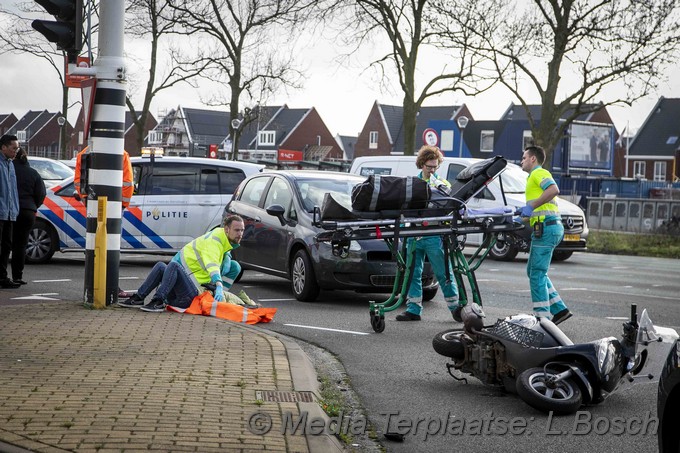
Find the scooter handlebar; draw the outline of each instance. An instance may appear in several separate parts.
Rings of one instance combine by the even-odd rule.
[[[631,322],[637,324],[637,305],[633,303],[632,305],[631,303],[631,314],[630,318]]]

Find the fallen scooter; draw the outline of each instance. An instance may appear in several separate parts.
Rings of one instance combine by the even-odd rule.
[[[518,394],[523,401],[538,410],[560,414],[574,413],[584,404],[598,404],[616,390],[643,381],[652,382],[661,372],[663,361],[678,335],[673,329],[654,326],[645,309],[638,320],[636,304],[631,305],[630,320],[624,323],[622,338],[609,337],[582,344],[575,344],[551,321],[530,315],[521,314],[508,317],[488,326],[483,325],[484,315],[480,307],[470,303],[461,313],[465,328],[442,331],[433,338],[433,346],[436,352],[453,360],[446,365],[450,375],[456,379],[467,382],[466,378],[457,376],[456,372],[468,374],[488,385],[500,387],[510,392]]]

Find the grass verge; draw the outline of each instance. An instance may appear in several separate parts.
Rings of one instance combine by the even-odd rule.
[[[590,230],[588,238],[588,251],[596,253],[639,256],[673,258],[680,258],[680,236],[657,234],[640,234]]]

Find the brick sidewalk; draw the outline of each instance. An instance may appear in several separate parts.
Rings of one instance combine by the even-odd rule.
[[[266,390],[289,392],[303,390],[295,387],[286,347],[279,339],[252,328],[209,317],[164,313],[156,314],[115,307],[99,310],[87,309],[77,302],[51,302],[38,304],[0,305],[0,441],[37,452],[75,451],[118,452],[158,450],[163,451],[263,451],[305,452],[310,450],[307,437],[297,433],[283,433],[281,426],[284,413],[300,414],[302,403],[257,401],[256,391]],[[251,415],[260,412],[272,418],[272,430],[264,436],[251,433],[248,424]]]

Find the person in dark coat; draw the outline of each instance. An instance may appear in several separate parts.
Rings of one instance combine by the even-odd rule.
[[[43,203],[46,196],[46,189],[43,181],[38,172],[29,165],[26,153],[23,149],[19,149],[13,162],[16,175],[19,200],[19,213],[13,229],[12,254],[11,266],[13,282],[22,285],[28,284],[23,279],[23,271],[25,263],[26,249],[30,232],[35,222],[37,210]]]

